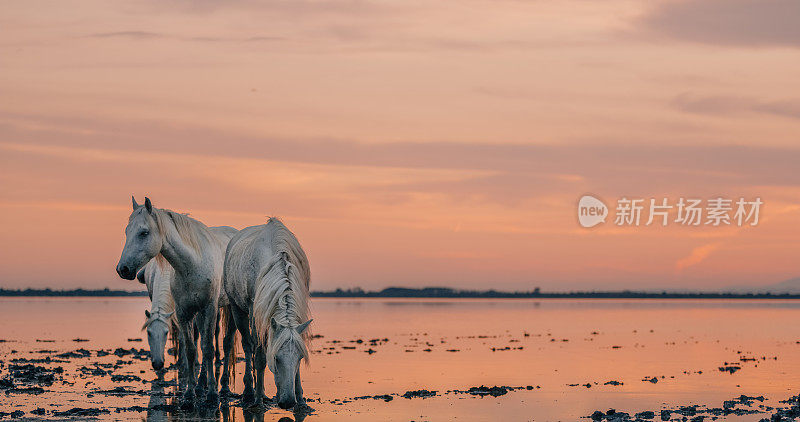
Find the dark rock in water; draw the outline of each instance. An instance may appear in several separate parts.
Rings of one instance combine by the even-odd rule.
[[[121,357],[129,356],[135,359],[142,360],[148,360],[150,356],[149,350],[132,348],[130,349],[118,348],[113,351],[116,356]]]
[[[130,342],[140,342],[143,340],[140,338],[128,338],[127,341]]]
[[[46,391],[42,388],[37,386],[31,387],[17,387],[5,390],[5,394],[28,394],[37,395],[42,394]]]
[[[159,411],[174,412],[178,411],[178,406],[177,406],[173,404],[157,404],[150,407],[150,409]]]
[[[45,415],[46,412],[44,408],[39,407],[31,411],[32,414],[37,415]]]
[[[16,411],[11,412],[10,416],[13,418],[21,418],[24,414],[24,412],[20,410],[16,410]]]
[[[437,391],[431,391],[422,389],[424,390],[414,390],[406,392],[401,396],[408,399],[415,398],[423,398],[432,397],[437,395]]]
[[[690,406],[683,406],[674,412],[678,413],[684,416],[694,416],[696,415],[698,406],[697,405],[694,405]]]
[[[390,395],[386,394],[382,395],[366,396],[355,397],[352,399],[356,400],[373,399],[379,400],[383,400],[386,402],[392,401],[393,399],[394,398]],[[311,399],[307,399],[308,401],[313,400]]]
[[[608,385],[617,386],[623,385],[623,382],[618,381],[614,380],[612,380],[605,383],[604,384],[604,385]]]
[[[728,373],[733,374],[742,368],[741,367],[741,366],[727,365],[729,366],[722,366],[717,369],[721,372],[730,372]]]
[[[31,364],[11,364],[7,368],[10,376],[16,382],[29,383],[33,383],[46,386],[51,386],[55,380],[55,375],[63,373],[63,367],[58,367],[51,369]]]
[[[0,379],[0,389],[7,389],[12,388],[14,387],[14,383],[13,379],[9,376],[4,378]]]
[[[655,417],[655,413],[652,411],[644,411],[635,414],[636,418],[641,419],[652,419]]]
[[[592,420],[599,421],[603,420],[605,418],[605,414],[602,412],[598,410],[598,411],[593,412],[591,416],[590,416]]]
[[[58,359],[54,359],[49,356],[43,358],[15,358],[10,361],[16,363],[43,363],[47,364],[56,363],[68,363],[68,360]]]
[[[105,350],[97,350],[96,353],[97,356],[100,357],[106,356],[110,354],[111,353]]]
[[[56,340],[42,339],[36,339],[36,342],[47,343],[54,343],[55,341]]]
[[[148,393],[143,390],[131,390],[125,387],[120,386],[113,389],[107,390],[97,390],[96,392],[100,394],[107,395],[117,396],[136,395],[145,395]]]
[[[69,359],[70,358],[83,358],[91,356],[91,352],[85,349],[77,349],[79,350],[68,352],[67,352],[56,355],[56,357],[65,358]]]
[[[673,413],[669,410],[661,410],[660,415],[662,421],[669,421],[671,417],[671,413]]]
[[[654,376],[652,377],[646,377],[642,379],[642,381],[654,383],[654,384],[658,382],[658,378]]]
[[[111,377],[111,381],[116,382],[139,382],[143,380],[139,377],[135,375],[112,375]]]
[[[98,416],[102,414],[108,414],[111,412],[107,409],[85,408],[81,408],[75,407],[66,411],[57,411],[53,412],[53,416],[60,417],[94,417]]]
[[[145,412],[149,409],[148,408],[140,406],[130,406],[132,407],[118,408],[114,411],[117,413],[126,412]]]
[[[497,386],[491,387],[487,387],[482,385],[479,387],[472,387],[467,390],[468,395],[469,394],[481,396],[492,395],[490,396],[496,397],[507,394],[510,389],[504,386],[499,387]]]

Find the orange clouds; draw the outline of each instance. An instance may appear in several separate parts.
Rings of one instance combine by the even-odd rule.
[[[686,268],[700,263],[721,246],[719,243],[713,243],[694,248],[688,256],[678,260],[675,264],[675,268],[677,272],[681,272]]]
[[[332,2],[88,2],[78,10],[69,2],[42,5],[35,2],[2,3],[4,77],[0,82],[4,100],[0,108],[0,281],[5,286],[123,287],[113,272],[130,194],[150,196],[158,205],[190,213],[208,224],[243,226],[261,223],[267,215],[281,215],[298,234],[312,258],[316,289],[359,285],[370,288],[393,284],[525,289],[710,287],[794,277],[800,270],[794,258],[800,190],[797,101],[800,68],[790,30],[749,41],[717,42],[706,33],[674,34],[674,17],[699,4],[562,1],[466,1]],[[604,197],[760,196],[766,201],[761,225],[749,230],[619,228],[608,225],[586,232],[575,223],[575,201],[587,191]],[[785,9],[786,3],[765,1],[763,16]],[[742,9],[748,1],[715,2],[709,7]],[[743,34],[726,32],[728,38],[752,36],[758,21]]]

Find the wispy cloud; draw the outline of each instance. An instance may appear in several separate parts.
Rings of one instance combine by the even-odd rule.
[[[680,273],[687,268],[698,264],[702,262],[712,254],[712,253],[720,248],[721,244],[717,243],[710,244],[707,244],[693,249],[689,255],[679,260],[675,264],[675,270]]]
[[[140,40],[149,39],[164,38],[168,36],[159,33],[144,31],[135,31],[123,31],[107,32],[93,33],[85,36],[91,38],[119,38],[142,39]]]
[[[639,23],[646,31],[670,38],[708,44],[754,47],[778,46],[800,47],[800,2],[793,0],[688,0],[684,1],[662,1],[641,19]]]
[[[101,39],[122,38],[143,41],[157,39],[165,39],[167,38],[191,42],[228,42],[235,43],[239,42],[244,43],[271,42],[285,40],[286,38],[278,36],[255,35],[251,36],[242,36],[238,37],[232,36],[194,35],[185,36],[137,30],[129,31],[103,32],[89,34],[84,37],[89,38],[97,38]]]
[[[704,96],[685,93],[677,96],[672,100],[672,105],[679,110],[692,113],[725,115],[729,114],[752,113],[762,113],[796,119],[800,119],[800,99],[791,99],[767,101],[749,97],[719,96]]]

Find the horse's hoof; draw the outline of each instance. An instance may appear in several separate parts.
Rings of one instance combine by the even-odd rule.
[[[247,407],[251,406],[255,401],[255,395],[253,390],[251,389],[245,389],[245,390],[241,397],[241,402],[242,406]]]
[[[181,407],[183,408],[187,406],[192,406],[194,402],[195,397],[194,390],[191,388],[187,388],[182,397],[181,402]]]
[[[299,402],[294,406],[293,411],[293,413],[298,414],[306,415],[312,413],[316,409],[314,409],[307,405],[308,404],[305,401]]]
[[[217,392],[213,390],[209,390],[205,397],[205,404],[209,406],[216,406],[218,405],[220,400],[220,396]]]
[[[250,405],[248,407],[249,411],[250,410],[259,412],[265,409],[264,401],[260,398],[258,398]]]
[[[193,397],[189,398],[185,396],[181,399],[180,404],[180,409],[186,411],[191,411],[194,407],[194,402]]]

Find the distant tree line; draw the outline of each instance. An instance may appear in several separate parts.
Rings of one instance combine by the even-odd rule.
[[[97,289],[93,290],[82,289],[60,290],[53,290],[49,288],[43,289],[33,289],[29,288],[24,290],[20,289],[13,290],[11,289],[0,289],[0,296],[12,297],[16,296],[23,297],[37,296],[48,297],[50,296],[69,297],[129,297],[148,296],[147,290],[139,291],[113,290],[106,288],[101,290]]]
[[[379,291],[365,291],[360,288],[346,289],[337,289],[333,291],[321,292],[313,292],[312,297],[377,298],[667,298],[680,299],[684,298],[733,299],[800,299],[800,294],[745,293],[732,293],[720,292],[716,293],[704,292],[651,292],[626,290],[620,291],[586,291],[564,292],[542,292],[539,288],[529,291],[506,292],[493,290],[480,291],[476,290],[462,290],[439,287],[413,288],[390,287]]]
[[[360,288],[344,289],[338,289],[331,291],[318,291],[310,293],[314,297],[353,298],[599,298],[618,299],[631,298],[656,299],[800,299],[800,294],[745,293],[675,292],[651,292],[626,290],[620,291],[586,291],[564,292],[541,292],[539,288],[529,291],[508,292],[493,290],[463,290],[441,287],[412,288],[390,287],[379,291],[366,291]],[[111,290],[107,288],[100,290],[75,289],[69,290],[35,289],[0,289],[0,296],[11,297],[51,296],[74,297],[135,297],[148,296],[146,291]]]

